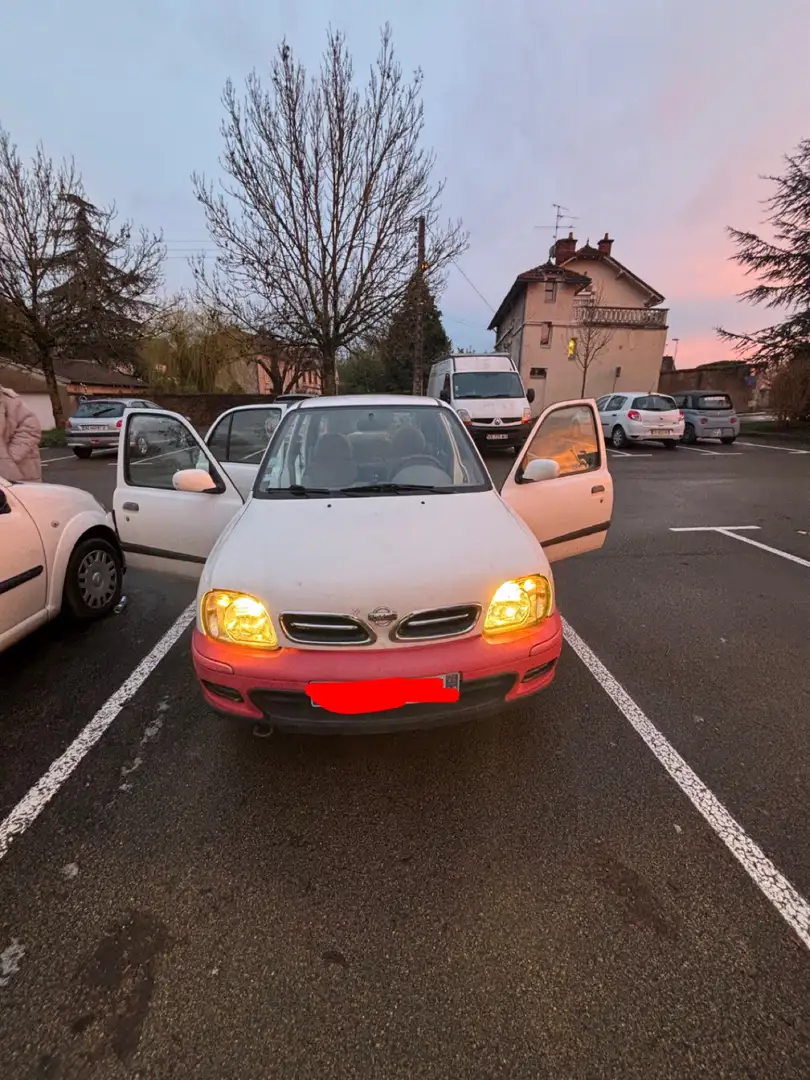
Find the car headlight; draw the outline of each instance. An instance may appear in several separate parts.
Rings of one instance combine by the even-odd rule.
[[[551,583],[544,575],[531,575],[504,582],[497,590],[488,608],[484,624],[484,634],[494,634],[527,628],[538,624],[550,615],[553,609],[553,591]]]
[[[213,639],[268,649],[278,649],[278,640],[268,612],[263,603],[251,595],[231,591],[211,590],[204,595],[201,605],[201,620],[204,633]]]
[[[523,410],[522,419],[522,423],[530,423],[532,419],[531,407],[525,407]]]
[[[464,425],[468,425],[472,422],[470,412],[462,407],[457,410],[457,415]]]

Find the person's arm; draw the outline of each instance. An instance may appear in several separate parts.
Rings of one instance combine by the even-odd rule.
[[[12,460],[17,463],[30,456],[39,454],[39,445],[42,431],[41,426],[35,414],[21,405],[21,418],[9,442],[9,452]]]

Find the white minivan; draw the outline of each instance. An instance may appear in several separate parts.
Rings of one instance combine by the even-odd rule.
[[[531,428],[532,417],[530,405],[534,398],[534,390],[524,388],[519,374],[508,354],[496,353],[478,355],[454,354],[441,358],[432,365],[429,376],[427,395],[442,400],[451,406],[465,425],[480,449],[511,449],[517,454]]]

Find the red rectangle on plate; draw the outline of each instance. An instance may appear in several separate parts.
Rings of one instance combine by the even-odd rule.
[[[392,710],[408,704],[425,703],[453,703],[459,700],[459,688],[446,686],[444,676],[417,679],[405,678],[349,682],[308,683],[307,693],[314,704],[336,713],[345,714],[358,714]]]

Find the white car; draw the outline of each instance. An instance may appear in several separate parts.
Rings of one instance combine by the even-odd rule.
[[[39,483],[12,483],[0,477],[0,652],[64,611],[82,622],[111,614],[121,600],[124,562],[112,518],[91,494],[77,488]]]
[[[304,400],[286,412],[260,462],[242,462],[242,477],[215,456],[216,427],[207,446],[181,416],[165,413],[184,449],[149,459],[137,458],[138,431],[155,413],[128,412],[120,443],[114,513],[120,541],[131,566],[200,578],[191,657],[206,700],[217,712],[280,728],[316,731],[422,728],[464,719],[525,699],[551,683],[561,651],[562,631],[549,562],[601,548],[611,521],[613,490],[595,404],[584,400],[557,403],[541,414],[499,495],[472,440],[452,408],[435,399],[388,395],[360,395]],[[244,492],[244,469],[253,469],[252,489]]]
[[[684,436],[684,415],[671,396],[656,393],[627,391],[622,391],[598,399],[597,404],[602,429],[606,438],[615,449],[622,449],[634,442],[660,441],[669,449],[675,449]]]

